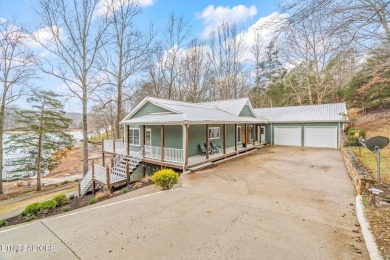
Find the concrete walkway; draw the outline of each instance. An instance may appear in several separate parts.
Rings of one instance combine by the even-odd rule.
[[[357,221],[354,212],[355,191],[346,173],[340,153],[336,150],[304,149],[279,147],[263,149],[250,155],[226,162],[206,171],[184,176],[182,180],[183,186],[169,191],[157,192],[148,187],[149,191],[138,191],[130,196],[136,196],[146,193],[151,193],[130,199],[128,194],[123,195],[122,200],[109,201],[45,220],[10,228],[0,231],[0,259],[177,259],[368,259],[368,254],[363,242],[357,242],[362,234],[353,232]],[[49,245],[45,250],[12,252],[3,245]]]

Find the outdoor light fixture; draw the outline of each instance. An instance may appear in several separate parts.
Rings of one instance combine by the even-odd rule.
[[[380,153],[381,149],[385,148],[389,143],[389,139],[386,137],[381,136],[377,136],[366,140],[360,137],[359,141],[360,143],[372,152],[377,154],[376,158],[377,162],[377,181],[380,181],[381,177],[380,172]]]

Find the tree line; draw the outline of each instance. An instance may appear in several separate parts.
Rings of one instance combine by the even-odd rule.
[[[30,30],[25,29],[15,21],[0,22],[0,80],[2,84],[0,102],[0,140],[3,140],[5,110],[11,110],[18,100],[35,91],[32,85],[40,74],[59,79],[67,90],[68,96],[78,99],[82,106],[83,147],[84,174],[88,169],[88,127],[112,129],[116,140],[122,137],[120,121],[144,96],[149,96],[193,102],[249,97],[255,107],[264,107],[328,103],[346,101],[349,106],[364,109],[389,103],[388,71],[390,31],[388,1],[352,0],[348,2],[337,0],[284,1],[280,3],[281,15],[249,32],[230,22],[221,23],[207,38],[192,37],[192,29],[185,17],[173,13],[168,17],[164,29],[156,31],[152,23],[148,28],[140,28],[135,21],[143,13],[136,0],[41,0],[36,5],[36,18],[38,26]],[[3,166],[3,147],[0,141],[0,171]],[[34,52],[34,48],[39,48],[40,53]],[[263,33],[271,30],[271,34]]]

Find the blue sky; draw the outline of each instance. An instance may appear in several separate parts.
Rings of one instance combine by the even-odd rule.
[[[165,27],[169,15],[173,12],[177,15],[183,15],[192,28],[191,33],[191,38],[205,38],[209,31],[225,20],[233,21],[241,27],[246,29],[253,25],[260,19],[268,16],[277,11],[276,1],[264,0],[222,0],[218,1],[202,0],[189,1],[181,0],[137,0],[144,6],[142,15],[138,17],[137,23],[141,27],[148,28],[149,24],[152,22],[156,31],[159,32]],[[0,18],[4,18],[8,20],[16,19],[17,22],[32,31],[35,29],[36,22],[34,9],[40,0],[0,0]],[[61,82],[51,79],[46,79],[40,83],[38,81],[37,84],[44,82],[49,85],[49,88],[55,89]],[[75,112],[74,105],[67,105],[66,110]]]

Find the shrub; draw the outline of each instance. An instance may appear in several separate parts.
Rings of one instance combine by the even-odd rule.
[[[39,212],[43,212],[45,210],[50,210],[54,208],[58,205],[56,201],[54,200],[47,200],[49,201],[42,202],[40,203],[39,208]]]
[[[57,206],[57,202],[54,200],[48,200],[50,201],[39,202],[28,205],[25,209],[21,214],[24,216],[29,215],[37,215],[37,214],[42,212],[47,209],[48,210],[50,210],[56,207]]]
[[[17,187],[22,187],[23,183],[23,181],[17,181],[16,183]]]
[[[34,203],[27,206],[21,214],[24,216],[29,215],[34,215],[38,214],[38,213],[40,209],[40,203],[36,202],[38,203]]]
[[[35,215],[29,215],[25,218],[25,222],[29,222],[35,219]]]
[[[60,194],[56,195],[53,199],[55,202],[56,200],[57,205],[61,206],[66,204],[69,203],[69,199],[67,198],[65,194]]]
[[[356,128],[350,128],[348,131],[348,145],[351,146],[358,146],[359,144],[359,138],[355,137],[355,134],[358,133],[359,133],[360,138],[365,138],[366,136],[365,130],[364,132],[363,130]]]
[[[68,205],[61,208],[62,213],[63,212],[67,212],[70,211],[71,207]]]
[[[65,185],[69,183],[69,182],[70,181],[66,180],[61,183],[64,185]]]
[[[127,188],[123,188],[122,191],[123,194],[128,193],[128,189]]]
[[[91,205],[96,203],[97,201],[95,197],[94,197],[90,199],[88,203]]]
[[[167,190],[173,187],[173,185],[177,184],[179,180],[179,176],[178,173],[177,173],[171,169],[164,169],[154,173],[153,177],[152,175],[152,180],[155,186],[159,186],[160,187],[164,190]]]
[[[71,194],[69,197],[69,200],[73,200],[75,196],[73,195],[75,194]]]
[[[5,220],[0,220],[0,228],[7,225],[7,221]]]

